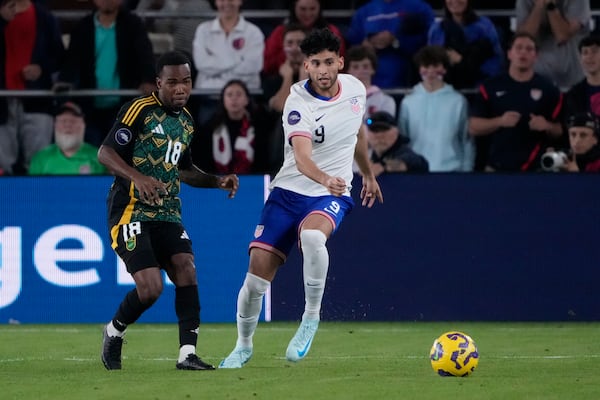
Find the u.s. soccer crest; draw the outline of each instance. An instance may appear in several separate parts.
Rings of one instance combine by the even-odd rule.
[[[254,236],[254,238],[259,238],[262,234],[264,230],[264,225],[257,225],[255,229]]]
[[[350,99],[351,109],[352,112],[356,114],[359,114],[361,111],[361,106],[359,102],[358,98],[354,97],[355,98]]]
[[[531,98],[536,101],[540,100],[542,96],[542,91],[541,89],[537,89],[533,88],[535,89],[531,89],[530,94]]]

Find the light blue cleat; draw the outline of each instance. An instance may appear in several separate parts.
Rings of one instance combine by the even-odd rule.
[[[253,352],[253,348],[237,347],[219,364],[219,368],[230,369],[236,368],[240,368],[249,361],[252,356]]]
[[[303,320],[301,323],[296,333],[288,345],[286,352],[286,357],[288,361],[297,362],[304,358],[307,354],[311,346],[319,324],[319,320]]]

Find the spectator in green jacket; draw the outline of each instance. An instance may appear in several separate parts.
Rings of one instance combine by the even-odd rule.
[[[105,167],[97,161],[97,148],[83,141],[86,127],[84,116],[79,106],[72,102],[65,102],[59,108],[54,119],[54,143],[38,151],[33,157],[28,171],[30,175],[81,175],[106,173]]]

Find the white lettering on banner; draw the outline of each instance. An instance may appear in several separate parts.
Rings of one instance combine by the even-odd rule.
[[[34,248],[34,262],[41,277],[47,281],[58,286],[71,287],[89,286],[100,282],[100,278],[95,268],[82,269],[77,271],[67,271],[59,267],[58,262],[73,262],[102,261],[104,251],[102,241],[98,234],[90,228],[78,225],[61,225],[48,230],[41,235]],[[57,248],[58,243],[66,239],[73,239],[78,241],[82,244],[82,248],[74,249],[65,249]]]
[[[75,288],[88,286],[100,283],[101,279],[96,268],[83,268],[81,264],[85,262],[102,262],[104,257],[104,247],[100,236],[93,230],[85,226],[77,225],[60,225],[44,231],[33,247],[33,266],[44,280],[55,286]],[[0,232],[0,309],[9,306],[17,300],[21,293],[22,289],[22,227],[4,227]],[[118,285],[135,285],[133,278],[127,271],[124,263],[116,254],[116,276]],[[75,240],[81,244],[75,248],[57,248],[63,240]],[[59,263],[69,262],[73,267],[67,270],[60,267]],[[165,285],[174,285],[163,270]],[[131,232],[135,232],[136,227],[134,226]]]
[[[6,227],[0,231],[0,308],[10,305],[17,299],[21,291],[22,278],[21,275],[21,228],[17,227]]]

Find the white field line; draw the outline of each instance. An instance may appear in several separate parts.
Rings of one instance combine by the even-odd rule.
[[[577,359],[593,359],[600,358],[600,354],[588,354],[584,355],[558,355],[550,356],[520,355],[486,356],[485,359],[530,360],[554,360]],[[319,360],[363,360],[367,359],[374,360],[398,360],[404,359],[406,360],[421,359],[425,360],[429,358],[428,356],[419,355],[387,356],[376,355],[372,356],[367,355],[357,356],[325,356],[316,356],[311,358]],[[21,357],[17,358],[8,358],[4,359],[0,358],[0,364],[7,363],[15,363],[37,361],[35,362],[54,361],[60,360],[74,362],[78,363],[99,362],[99,357],[90,358],[76,357],[71,357],[59,359],[51,357]],[[174,362],[178,359],[169,357],[148,358],[138,357],[130,357],[124,356],[123,360],[131,360],[155,362]],[[204,358],[211,359],[216,359],[220,357],[216,357],[205,356]],[[274,357],[274,359],[284,360],[286,357]]]

